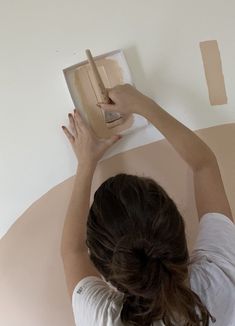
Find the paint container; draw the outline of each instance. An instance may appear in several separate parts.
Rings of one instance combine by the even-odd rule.
[[[64,74],[74,105],[79,111],[83,118],[94,131],[99,138],[108,138],[115,134],[128,134],[145,127],[149,125],[148,120],[137,114],[130,114],[122,115],[117,112],[108,112],[96,106],[97,102],[102,102],[97,87],[91,67],[87,60],[78,63],[63,70]],[[119,84],[123,84],[128,83],[134,86],[129,68],[123,52],[122,50],[117,50],[97,56],[94,57],[94,58],[98,71],[106,88],[111,88]]]

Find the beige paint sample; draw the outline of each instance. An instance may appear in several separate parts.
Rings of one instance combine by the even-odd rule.
[[[59,252],[64,220],[72,190],[74,178],[72,177],[53,188],[27,209],[24,213],[12,226],[0,241],[0,325],[9,326],[17,326],[21,325],[28,326],[74,326],[71,304],[67,291],[62,262]],[[196,238],[198,227],[198,219],[195,202],[192,172],[171,145],[164,139],[119,154],[101,162],[96,170],[92,184],[91,198],[101,183],[109,177],[121,172],[149,176],[159,182],[176,203],[186,223],[186,234],[190,253]],[[231,123],[203,129],[196,132],[214,151],[218,160],[227,195],[230,203],[233,215],[235,215],[234,191],[235,187],[235,152],[231,149],[235,148],[235,123]]]
[[[207,83],[209,93],[210,105],[218,105],[227,104],[227,98],[224,79],[220,54],[217,41],[215,40],[209,40],[211,41],[200,42],[200,46],[202,57]]]
[[[134,121],[133,114],[123,115],[122,120],[117,120],[112,123],[106,123],[101,109],[96,106],[96,102],[101,102],[102,100],[97,89],[97,85],[94,79],[93,73],[89,64],[84,64],[76,69],[75,74],[75,84],[77,88],[81,98],[82,106],[87,109],[84,113],[86,114],[90,125],[97,135],[102,138],[110,137],[110,136],[118,133],[131,127]],[[106,88],[111,88],[118,84],[122,84],[123,82],[122,72],[116,61],[114,60],[104,58],[96,60],[96,65]]]

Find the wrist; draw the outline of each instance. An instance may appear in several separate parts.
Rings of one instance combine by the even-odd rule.
[[[149,98],[146,102],[142,104],[140,111],[139,115],[140,114],[142,115],[149,120],[153,117],[152,116],[156,113],[156,111],[159,107],[159,105],[153,100]]]
[[[79,163],[78,161],[77,169],[81,170],[85,172],[94,172],[95,169],[97,165],[97,162],[89,161],[90,162],[84,161],[80,161]]]

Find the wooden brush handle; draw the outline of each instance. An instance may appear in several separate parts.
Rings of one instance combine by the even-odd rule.
[[[100,97],[102,98],[102,102],[105,103],[109,103],[110,101],[108,94],[103,82],[99,73],[96,65],[93,58],[91,53],[89,49],[88,50],[87,48],[86,53],[88,60],[89,64],[90,63],[92,71],[93,71],[95,79],[97,83],[98,88],[100,93]]]

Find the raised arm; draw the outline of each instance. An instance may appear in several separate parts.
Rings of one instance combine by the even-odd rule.
[[[121,85],[114,88],[109,91],[109,96],[115,104],[102,104],[101,106],[107,110],[128,113],[136,113],[144,116],[161,132],[182,158],[192,168],[194,175],[194,183],[196,202],[199,220],[203,214],[210,212],[219,212],[227,216],[232,219],[232,215],[228,200],[226,195],[215,154],[207,144],[191,130],[168,113],[155,102],[138,91],[130,85]]]
[[[216,212],[226,215],[233,221],[232,213],[226,194],[217,160],[215,155],[205,142],[192,131],[166,112],[158,104],[153,104],[147,111],[145,115],[159,130],[167,139],[184,160],[189,164],[193,171],[195,197],[199,220],[205,213]]]

